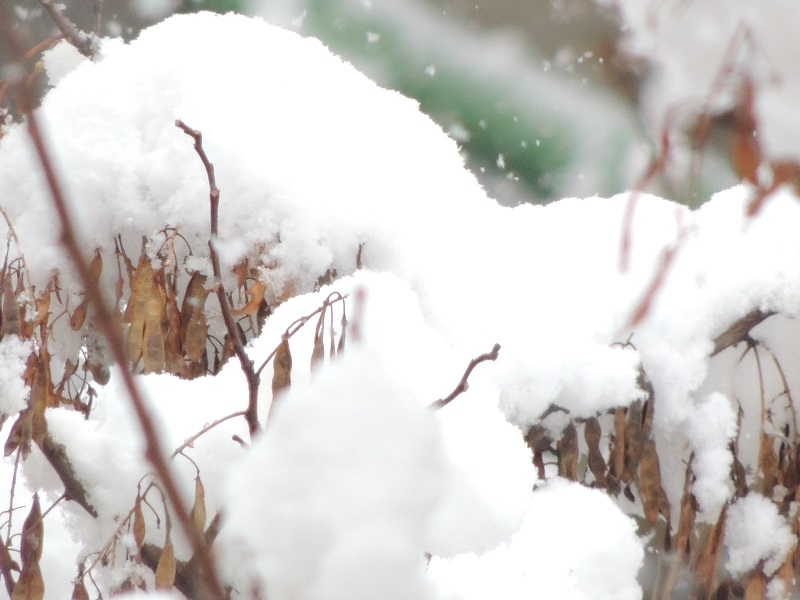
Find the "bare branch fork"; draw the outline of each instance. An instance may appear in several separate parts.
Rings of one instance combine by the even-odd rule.
[[[61,241],[71,260],[97,316],[97,326],[107,339],[114,359],[120,366],[122,380],[140,425],[146,446],[145,455],[159,478],[172,505],[176,518],[192,547],[194,555],[201,566],[203,587],[200,598],[220,600],[225,596],[218,579],[212,556],[203,536],[194,529],[188,510],[185,506],[152,419],[130,370],[127,366],[128,359],[122,333],[116,326],[112,313],[90,271],[89,263],[82,254],[65,196],[48,151],[36,114],[32,111],[28,91],[23,82],[15,82],[25,113],[28,132],[47,183],[53,204],[61,225]],[[4,10],[0,11],[0,21],[6,25],[2,27],[9,54],[17,61],[22,61],[25,51],[16,32],[8,25],[10,21],[6,3],[2,3]]]
[[[211,236],[209,243],[209,249],[215,283],[215,290],[221,309],[222,315],[236,355],[247,380],[249,396],[245,418],[248,424],[251,436],[257,433],[260,429],[258,418],[257,404],[260,379],[254,367],[253,361],[249,358],[244,348],[244,341],[241,337],[237,326],[232,316],[229,302],[223,285],[219,258],[215,245],[218,235],[218,215],[220,191],[216,184],[214,167],[206,155],[202,143],[202,133],[186,125],[182,120],[178,119],[174,124],[194,140],[194,147],[207,173],[209,189]]]
[[[87,57],[92,58],[95,53],[92,37],[79,29],[71,20],[64,15],[61,5],[54,4],[51,0],[39,0],[41,5],[49,15],[63,35],[66,40],[72,45],[82,54]]]
[[[461,379],[452,392],[447,396],[432,403],[430,407],[435,410],[441,409],[457,397],[468,389],[468,379],[472,372],[478,364],[487,361],[495,361],[498,357],[501,346],[496,343],[491,351],[483,354],[471,360],[464,373]]]

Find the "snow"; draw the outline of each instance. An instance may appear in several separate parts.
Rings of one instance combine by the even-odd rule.
[[[0,342],[0,415],[15,415],[26,407],[25,399],[27,391],[23,377],[26,366],[26,361],[31,351],[31,344],[12,334],[4,337]]]
[[[442,598],[466,600],[499,597],[515,600],[529,597],[532,589],[542,596],[569,599],[597,598],[602,599],[641,599],[642,591],[635,576],[643,557],[643,550],[634,525],[605,494],[557,478],[537,489],[531,497],[528,513],[522,525],[510,541],[482,555],[464,554],[450,560],[433,559],[429,570],[437,582]],[[595,540],[605,540],[601,545]]]
[[[728,554],[726,566],[734,575],[743,574],[755,568],[760,561],[764,561],[764,572],[768,575],[773,574],[783,562],[797,542],[789,524],[784,517],[779,514],[776,505],[760,494],[752,493],[732,504],[728,510],[725,543]]]
[[[654,436],[659,449],[663,487],[677,512],[688,458],[694,453],[694,492],[704,520],[713,522],[733,497],[728,485],[738,408],[760,437],[761,402],[728,350],[712,360],[715,337],[754,308],[796,318],[800,312],[799,202],[789,189],[779,190],[753,219],[744,210],[752,190],[744,185],[720,192],[697,211],[636,191],[609,198],[569,198],[545,207],[499,207],[464,168],[457,145],[407,98],[380,88],[317,42],[242,16],[202,14],[170,17],[131,42],[103,41],[100,60],[80,62],[46,95],[40,112],[78,223],[86,256],[99,247],[112,268],[117,232],[132,258],[145,237],[151,249],[161,244],[164,226],[177,227],[193,251],[179,250],[178,265],[208,269],[208,182],[189,138],[173,125],[176,117],[202,132],[221,192],[219,247],[226,270],[245,253],[259,268],[271,301],[288,295],[247,350],[257,366],[271,352],[290,323],[316,309],[333,289],[347,295],[347,319],[355,320],[354,297],[365,293],[360,341],[351,339],[344,355],[310,374],[312,324],[292,338],[292,388],[277,399],[267,430],[250,443],[243,418],[228,420],[197,439],[185,452],[197,466],[206,489],[208,516],[224,509],[225,522],[215,547],[222,572],[244,596],[259,585],[274,598],[522,598],[535,589],[543,596],[570,598],[638,598],[642,592],[635,578],[645,555],[633,521],[608,494],[554,478],[539,483],[522,435],[552,407],[559,409],[544,423],[555,437],[570,419],[596,417],[645,397],[638,381],[641,366],[655,390]],[[64,407],[46,411],[50,434],[65,447],[99,517],[95,519],[65,500],[51,514],[77,542],[79,558],[96,557],[131,510],[138,491],[152,481],[136,422],[114,368],[88,419]],[[22,252],[32,281],[41,290],[56,268],[65,297],[78,302],[83,296],[58,244],[59,230],[23,126],[11,126],[0,144],[0,194],[19,241],[9,252]],[[171,452],[207,424],[246,407],[245,378],[233,360],[217,376],[185,381],[166,375],[137,376],[166,449]],[[752,493],[728,506],[728,569],[742,574],[763,559],[774,572],[792,545],[790,530],[772,501]],[[14,414],[26,405],[22,376],[30,346],[9,335],[0,342],[0,410]],[[20,474],[26,485],[55,500],[64,488],[36,449]],[[469,361],[500,343],[499,359],[480,364],[471,375],[467,392],[436,413],[428,405],[452,391]],[[55,322],[48,349],[58,365],[85,340],[61,319]],[[787,331],[766,321],[754,334],[782,357],[798,351]],[[635,327],[631,320],[667,252],[674,252],[651,308]],[[195,466],[180,455],[172,463],[188,504],[193,499]],[[620,244],[626,208],[635,201],[629,266],[620,269]],[[104,589],[117,585],[132,566],[95,567]],[[42,570],[63,573],[65,558],[46,545]],[[146,541],[161,544],[165,534],[150,510],[146,515]],[[273,402],[266,371],[258,402],[262,423]],[[334,268],[336,283],[313,293],[317,278]],[[60,578],[47,597],[67,597],[69,583]],[[187,542],[175,531],[176,557],[188,559]],[[211,333],[223,331],[216,308],[209,308]],[[109,266],[100,281],[112,290],[118,273]],[[0,467],[4,485],[14,469],[11,456]],[[775,432],[789,418],[773,406]],[[755,460],[743,450],[739,457],[752,472]],[[364,269],[356,271],[356,257],[362,244]],[[161,509],[157,491],[149,501]]]

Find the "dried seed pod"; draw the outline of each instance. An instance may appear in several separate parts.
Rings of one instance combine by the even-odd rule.
[[[750,575],[745,588],[744,600],[763,600],[766,598],[767,584],[767,578],[763,571],[759,570]]]
[[[651,439],[645,443],[639,467],[639,490],[642,501],[644,513],[647,520],[651,525],[655,523],[662,510],[662,506],[665,496],[661,483],[659,462],[655,441]]]
[[[72,595],[71,600],[90,600],[89,594],[84,582],[82,573],[79,573],[78,579],[75,581]]]
[[[288,339],[284,338],[281,342],[273,359],[273,367],[274,371],[273,375],[272,386],[273,398],[280,391],[290,386],[291,380],[292,359]]]
[[[194,362],[199,361],[205,352],[207,337],[207,327],[205,311],[205,305],[209,292],[205,287],[207,277],[195,272],[190,279],[185,292],[180,312],[181,341],[184,353],[188,360]]]
[[[199,475],[195,478],[195,493],[194,502],[190,514],[193,526],[198,533],[202,536],[205,531],[205,527],[207,518],[205,502],[205,493],[203,484]]]
[[[310,363],[310,369],[312,372],[317,370],[317,368],[323,364],[325,352],[322,333],[318,330],[315,335]]]
[[[174,584],[176,572],[176,561],[174,553],[174,548],[168,531],[166,538],[165,544],[158,561],[155,576],[155,581],[156,589],[171,589]]]
[[[577,482],[578,443],[577,432],[574,423],[570,422],[564,430],[562,436],[557,445],[559,473],[560,476]]]
[[[588,448],[588,466],[594,476],[598,486],[602,488],[606,488],[606,462],[602,455],[600,448],[600,442],[602,434],[601,427],[597,418],[593,417],[586,421],[584,428],[584,435]]]
[[[20,412],[12,425],[7,439],[4,446],[4,456],[9,456],[19,448],[23,461],[30,454],[32,437],[32,413],[30,407]]]
[[[142,506],[142,500],[141,496],[137,494],[137,496],[134,507],[133,519],[133,523],[132,527],[133,531],[134,539],[138,551],[140,551],[144,542],[146,531],[146,526]]]
[[[11,600],[43,600],[45,587],[44,582],[38,562],[24,566],[11,595]]]
[[[642,400],[636,400],[627,408],[627,414],[624,437],[625,443],[625,467],[623,475],[621,479],[626,482],[632,480],[635,473],[637,472],[644,445],[644,440],[642,426]]]
[[[22,308],[17,298],[17,293],[14,289],[12,276],[7,274],[3,282],[2,293],[2,323],[0,323],[0,338],[4,337],[10,334],[19,334],[23,323],[23,315]]]
[[[266,288],[265,284],[260,281],[257,281],[248,288],[247,292],[249,299],[245,306],[240,309],[231,309],[231,316],[237,319],[242,317],[251,315],[257,312],[261,303],[264,299]]]
[[[766,433],[762,433],[761,438],[761,443],[759,455],[759,474],[761,475],[763,487],[762,492],[765,497],[772,498],[776,479],[776,473],[778,465],[778,458],[774,448],[774,444],[771,436]]]
[[[31,508],[23,524],[21,541],[20,546],[20,555],[23,567],[33,564],[38,564],[42,554],[44,529],[40,504],[38,494],[34,494]]]

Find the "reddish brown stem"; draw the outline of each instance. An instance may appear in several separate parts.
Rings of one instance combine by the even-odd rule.
[[[174,124],[194,140],[194,147],[206,171],[209,185],[211,236],[209,243],[209,249],[215,283],[216,293],[225,325],[232,342],[233,348],[247,381],[248,387],[248,404],[245,415],[251,436],[255,435],[260,429],[257,404],[260,379],[252,361],[246,353],[243,340],[231,313],[230,305],[223,285],[219,258],[215,245],[218,235],[218,215],[220,191],[216,184],[214,167],[206,155],[202,143],[202,133],[186,125],[182,120],[178,119]]]
[[[482,362],[487,361],[495,361],[498,357],[500,348],[500,344],[495,344],[492,350],[488,353],[483,354],[471,360],[460,381],[451,393],[446,397],[434,402],[429,406],[435,410],[443,408],[458,396],[463,393],[468,389],[468,378],[476,366]]]

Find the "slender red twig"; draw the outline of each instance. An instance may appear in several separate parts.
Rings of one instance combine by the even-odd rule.
[[[252,361],[247,354],[244,348],[244,341],[241,336],[231,313],[230,305],[223,285],[219,257],[215,247],[218,236],[218,215],[220,191],[216,184],[214,167],[206,155],[202,143],[202,133],[186,125],[182,120],[178,119],[174,124],[194,140],[194,148],[205,168],[209,184],[211,239],[209,243],[209,249],[215,283],[216,294],[220,305],[223,318],[236,355],[247,381],[248,389],[248,404],[245,416],[251,436],[256,434],[260,429],[257,404],[260,379]]]
[[[486,361],[495,361],[498,357],[501,346],[499,344],[495,344],[492,350],[477,357],[471,360],[464,373],[461,379],[452,392],[447,396],[432,403],[430,407],[435,410],[441,409],[457,397],[468,389],[468,379],[475,367],[479,364]]]

